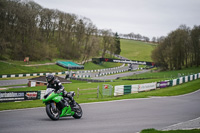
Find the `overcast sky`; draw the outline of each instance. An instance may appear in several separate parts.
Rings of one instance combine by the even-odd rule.
[[[150,37],[150,40],[154,36],[156,37],[165,36],[173,30],[177,29],[181,24],[185,24],[191,28],[195,25],[200,25],[200,0],[33,0],[37,3],[46,8],[55,9],[66,12],[67,13],[71,13],[89,18],[96,25],[98,29],[112,29],[113,32],[116,32],[126,34],[133,32],[134,33],[138,33],[144,36]]]

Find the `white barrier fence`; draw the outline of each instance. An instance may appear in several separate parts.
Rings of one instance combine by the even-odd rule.
[[[149,83],[141,84],[127,85],[123,85],[115,86],[114,92],[114,96],[118,96],[126,94],[142,92],[143,91],[148,91],[153,90],[157,88],[162,88],[170,86],[174,86],[185,83],[191,81],[195,80],[200,78],[200,73],[196,73],[198,74],[195,74],[187,76],[179,77],[181,78],[166,81],[158,82]]]
[[[157,83],[155,82],[151,83],[140,84],[128,85],[123,85],[115,86],[114,92],[114,96],[118,96],[126,94],[135,93],[141,92],[143,91],[147,91],[151,90],[156,89]]]

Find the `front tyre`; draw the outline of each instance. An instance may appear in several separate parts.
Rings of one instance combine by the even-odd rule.
[[[57,109],[52,109],[54,108],[50,105],[52,104],[47,104],[46,107],[46,112],[50,119],[54,120],[58,120],[60,116],[60,111],[56,108]]]
[[[75,119],[80,119],[81,118],[83,113],[82,112],[81,106],[77,103],[76,102],[76,106],[74,108],[74,112],[75,112],[73,116]]]

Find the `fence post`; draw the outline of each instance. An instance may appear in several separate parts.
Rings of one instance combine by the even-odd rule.
[[[97,97],[99,100],[99,85],[97,88]]]
[[[77,90],[77,98],[79,98],[79,87]]]

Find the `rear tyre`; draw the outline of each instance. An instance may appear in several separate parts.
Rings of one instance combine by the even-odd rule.
[[[81,106],[80,106],[77,102],[76,105],[73,110],[74,110],[75,113],[74,113],[73,117],[76,119],[80,119],[81,118],[83,113],[82,112]]]
[[[53,106],[52,108],[51,104],[47,104],[46,107],[46,112],[50,119],[54,120],[58,120],[60,116],[60,112],[57,108],[53,110]]]

